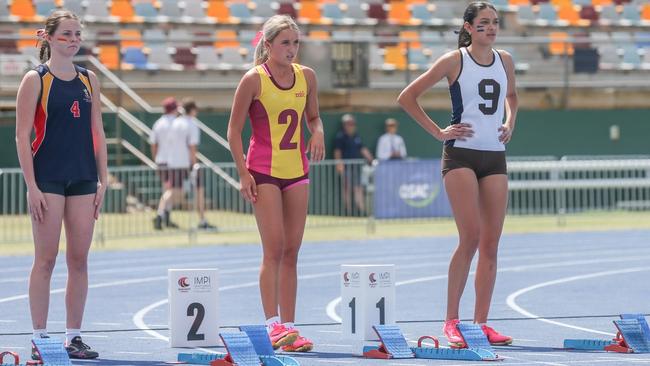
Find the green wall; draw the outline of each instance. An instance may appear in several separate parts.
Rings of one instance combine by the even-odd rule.
[[[513,139],[508,146],[508,153],[512,156],[550,155],[558,156],[569,155],[608,155],[631,154],[650,154],[650,109],[628,109],[624,110],[520,110]],[[383,124],[386,118],[394,116],[400,123],[399,132],[405,139],[409,155],[416,157],[439,157],[441,150],[441,144],[423,130],[402,111],[378,113],[353,113],[357,118],[357,125],[363,141],[374,154],[377,139],[383,132]],[[13,116],[4,114],[0,121],[0,167],[13,167],[18,166],[15,147]],[[331,112],[323,112],[322,117],[325,127],[328,158],[332,158],[332,147],[334,136],[340,125],[340,118],[343,113]],[[199,117],[225,138],[227,127],[228,113],[201,113]],[[229,153],[220,146],[204,137],[200,150],[215,161],[232,161]],[[104,114],[104,122],[107,136],[115,136],[115,117],[109,114]],[[448,122],[450,115],[449,111],[429,111],[429,115],[436,121],[443,125]],[[610,126],[616,124],[620,129],[620,139],[614,142],[609,139]],[[145,119],[148,125],[152,125],[158,116],[148,116],[136,113],[137,117]],[[134,134],[126,132],[125,137],[137,146],[142,146]],[[246,147],[250,132],[247,126],[243,136]]]

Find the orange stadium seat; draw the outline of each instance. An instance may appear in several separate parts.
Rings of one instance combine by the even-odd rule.
[[[308,38],[312,40],[329,40],[331,37],[329,31],[323,30],[313,30],[309,32]]]
[[[229,9],[226,4],[224,0],[209,0],[207,9],[206,14],[209,17],[214,18],[217,22],[224,23],[230,23],[230,14]]]
[[[240,43],[238,39],[236,31],[232,30],[218,30],[215,34],[216,40],[214,43],[214,47],[218,49],[229,47],[240,47]]]
[[[408,46],[411,48],[417,49],[421,48],[419,33],[418,31],[401,31],[399,34],[399,38],[403,41],[400,45],[404,47],[405,48],[407,48],[407,42],[403,42],[408,40]]]
[[[327,21],[322,18],[320,9],[319,5],[319,1],[311,0],[304,0],[299,3],[298,16],[299,21],[303,23],[316,24],[320,24]]]
[[[114,45],[99,45],[98,48],[98,57],[101,63],[108,68],[114,70],[119,68],[120,51],[118,47]]]
[[[557,6],[562,6],[573,5],[573,4],[572,0],[550,0],[551,4]]]
[[[509,5],[517,6],[520,5],[531,5],[530,1],[528,0],[509,0]]]
[[[10,14],[19,18],[20,21],[31,21],[35,20],[36,15],[36,11],[34,6],[31,0],[15,0],[11,3],[10,10]]]
[[[613,1],[611,0],[592,0],[592,5],[596,6],[611,5],[613,4]]]
[[[558,19],[563,20],[569,23],[569,25],[576,26],[588,26],[590,22],[581,19],[580,14],[578,10],[574,5],[570,4],[566,5],[560,5],[558,9]]]
[[[563,55],[567,54],[572,56],[574,52],[573,44],[566,42],[569,36],[566,32],[550,32],[549,35],[550,41],[549,46],[549,50],[550,54],[555,55]]]
[[[112,16],[119,18],[120,22],[132,22],[137,21],[135,15],[135,11],[130,1],[131,0],[112,0],[112,3],[110,11]]]
[[[409,11],[409,6],[406,1],[400,0],[392,0],[389,5],[387,17],[389,23],[401,25],[407,25],[412,23],[412,19],[410,9]]]
[[[401,70],[405,70],[407,65],[406,62],[406,57],[404,48],[399,46],[390,46],[385,48],[384,63],[391,65],[393,65],[396,69]]]
[[[142,40],[142,36],[139,30],[135,29],[120,29],[119,33],[121,40],[120,45],[122,49],[129,47],[140,48],[144,47],[144,43]]]
[[[650,21],[650,4],[646,4],[642,6],[641,15],[641,19],[645,21]]]
[[[35,47],[37,42],[36,29],[30,28],[24,28],[19,30],[19,35],[20,39],[17,40],[16,43],[17,48],[20,50],[31,47]]]

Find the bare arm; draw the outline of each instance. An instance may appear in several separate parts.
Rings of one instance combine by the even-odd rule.
[[[98,172],[99,180],[102,185],[106,185],[108,173],[107,168],[107,153],[106,140],[103,125],[101,110],[100,85],[95,73],[89,70],[88,72],[90,81],[93,91],[92,111],[91,120],[96,163]]]
[[[242,132],[246,119],[246,115],[249,108],[255,97],[260,94],[260,77],[253,69],[244,75],[235,93],[230,116],[227,133],[227,137],[233,159],[236,165],[240,179],[241,186],[240,191],[243,197],[248,201],[255,202],[257,193],[255,183],[253,178],[247,170],[243,151]]]
[[[451,51],[441,57],[434,63],[432,67],[406,87],[400,94],[397,100],[400,105],[420,126],[437,139],[442,141],[448,139],[460,138],[471,135],[471,131],[469,125],[462,123],[456,124],[443,129],[431,119],[429,117],[417,101],[419,97],[445,77],[449,80],[455,80],[459,73],[461,60],[459,51]]]
[[[154,143],[155,144],[151,144],[151,147],[152,159],[155,161],[157,153],[158,145]]]
[[[366,146],[362,147],[361,152],[362,155],[366,160],[369,163],[373,161],[373,158],[372,154]]]
[[[197,145],[189,145],[191,165],[194,166],[197,162],[196,153],[197,155]]]
[[[26,74],[21,83],[18,92],[16,102],[16,143],[18,159],[23,172],[24,179],[27,186],[28,191],[38,190],[36,184],[33,163],[33,157],[30,142],[31,134],[34,123],[34,119],[41,88],[39,74],[35,71],[31,71]]]
[[[318,93],[318,84],[315,72],[310,68],[303,66],[303,70],[307,83],[308,90],[307,95],[306,108],[307,126],[312,136],[309,141],[308,149],[310,152],[310,157],[312,161],[319,161],[323,159],[325,155],[324,140],[324,130],[322,121],[319,114]]]
[[[506,70],[508,85],[506,97],[506,119],[504,125],[501,130],[500,140],[505,143],[509,142],[512,136],[515,126],[518,109],[518,100],[515,77],[515,66],[511,55],[505,51],[499,50]]]
[[[91,122],[95,157],[98,175],[100,184],[96,193],[94,203],[96,208],[94,216],[97,220],[103,203],[104,197],[108,182],[107,157],[107,151],[105,135],[103,125],[101,110],[100,85],[95,73],[89,70],[88,72],[92,90],[92,107]]]

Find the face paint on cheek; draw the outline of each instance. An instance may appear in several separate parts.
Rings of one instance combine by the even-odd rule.
[[[62,37],[57,37],[56,39],[57,41],[66,43],[69,41],[66,38]]]
[[[476,28],[476,32],[484,32],[485,30],[485,26],[481,25],[478,25]]]

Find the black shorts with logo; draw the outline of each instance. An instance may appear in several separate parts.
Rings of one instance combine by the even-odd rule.
[[[442,157],[442,172],[443,176],[451,170],[459,168],[469,168],[476,174],[477,180],[490,175],[499,174],[507,174],[506,158],[505,151],[487,151],[462,148],[444,145]]]

